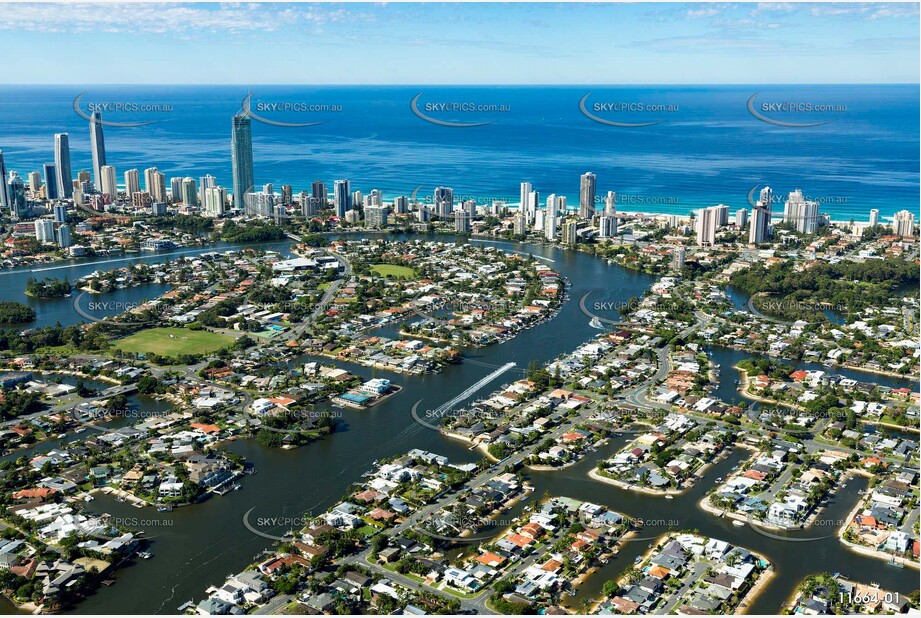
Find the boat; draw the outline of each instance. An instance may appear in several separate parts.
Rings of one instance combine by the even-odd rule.
[[[160,512],[171,512],[174,508],[170,505],[166,505],[168,506],[162,506],[158,507],[157,511]]]
[[[669,500],[673,499],[673,496],[669,494],[665,496],[665,499]]]
[[[733,520],[732,524],[737,527],[744,527],[745,525],[745,523],[741,521],[737,520]]]
[[[141,551],[143,552],[138,552],[137,556],[143,559],[149,559],[153,557],[152,553],[145,551]]]
[[[634,561],[634,564],[638,564],[642,561],[642,557],[641,556],[637,556]]]
[[[186,611],[184,610],[195,608],[196,604],[193,599],[185,603],[178,608],[178,613],[182,614]]]
[[[886,564],[888,566],[900,569],[904,569],[904,563],[896,562],[893,556]]]

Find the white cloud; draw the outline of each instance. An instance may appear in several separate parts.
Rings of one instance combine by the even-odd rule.
[[[721,11],[719,9],[711,7],[695,9],[689,9],[685,15],[689,18],[696,18],[709,17],[719,15]]]
[[[919,15],[919,6],[915,3],[897,3],[893,4],[875,3],[829,3],[812,5],[810,11],[813,16],[832,17],[846,17],[873,20],[887,18],[899,18]]]
[[[325,5],[288,4],[282,5],[254,3],[222,4],[127,3],[123,4],[94,3],[64,4],[36,3],[32,4],[7,4],[3,6],[0,21],[0,30],[10,30],[45,33],[131,33],[174,34],[182,36],[219,33],[232,34],[306,30],[315,31],[326,24],[368,18],[343,8]]]

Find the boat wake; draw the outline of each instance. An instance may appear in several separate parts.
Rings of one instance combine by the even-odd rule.
[[[509,362],[479,380],[458,395],[443,404],[431,414],[432,418],[440,419],[447,413],[460,403],[471,397],[488,384],[516,366],[516,362]],[[398,441],[414,435],[423,429],[424,425],[418,422],[409,426],[394,439]]]

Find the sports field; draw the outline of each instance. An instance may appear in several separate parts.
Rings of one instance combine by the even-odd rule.
[[[371,266],[371,270],[376,274],[387,278],[406,279],[416,279],[416,274],[414,270],[408,267],[388,264],[377,264]]]
[[[178,356],[184,354],[200,354],[213,352],[230,345],[234,342],[234,338],[229,336],[205,331],[194,331],[181,328],[165,327],[145,330],[129,336],[115,342],[115,347],[124,351],[132,353],[155,354],[161,356]]]

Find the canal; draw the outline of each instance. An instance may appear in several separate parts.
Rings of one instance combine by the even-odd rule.
[[[101,588],[71,612],[101,614],[172,613],[188,599],[202,600],[206,588],[243,569],[269,547],[272,542],[249,531],[243,521],[268,534],[283,534],[306,514],[318,515],[337,502],[375,461],[416,447],[444,455],[454,462],[469,462],[480,457],[465,446],[413,421],[410,410],[420,400],[420,409],[435,408],[488,378],[480,391],[468,394],[468,401],[522,377],[530,360],[545,362],[566,353],[598,333],[579,308],[579,299],[588,292],[599,300],[623,300],[641,295],[654,279],[650,275],[625,270],[583,253],[544,246],[488,241],[483,244],[536,255],[571,281],[570,300],[553,320],[523,332],[505,344],[466,352],[470,362],[448,367],[439,374],[418,377],[394,374],[351,365],[348,369],[364,378],[382,374],[405,388],[402,393],[366,411],[335,409],[342,416],[337,432],[295,450],[269,449],[249,439],[227,443],[227,449],[246,457],[258,474],[243,479],[241,490],[165,514],[133,507],[100,494],[88,510],[144,521],[142,528],[152,540],[153,559],[137,562],[118,571],[115,585]],[[679,528],[692,528],[764,554],[775,566],[778,574],[750,610],[774,614],[800,578],[810,573],[832,570],[879,582],[884,587],[907,594],[917,587],[917,573],[910,569],[898,570],[848,551],[834,537],[811,543],[779,542],[705,513],[695,506],[706,491],[748,452],[736,450],[687,493],[672,500],[627,491],[593,481],[587,475],[600,457],[609,455],[620,446],[614,441],[580,463],[563,471],[530,473],[538,497],[545,492],[601,503],[618,512],[656,522],[679,521]],[[634,556],[644,552],[649,541],[635,540],[583,586],[570,604],[598,595],[601,585],[631,564]],[[39,312],[39,325],[79,323],[70,299],[27,301]],[[64,266],[48,274],[73,280],[94,270],[133,263],[105,260]],[[0,272],[0,281],[17,301],[28,276],[39,276],[28,268]],[[828,514],[834,518],[839,500],[841,513],[849,512],[858,496],[849,489],[834,499]],[[133,288],[123,300],[148,300],[144,288]],[[240,247],[220,245],[188,251],[183,256]],[[175,254],[132,257],[134,261],[172,260]],[[654,536],[668,529],[649,525],[640,536]],[[282,521],[287,517],[291,525],[260,525],[260,520]],[[291,243],[275,243],[264,247],[284,251]],[[161,403],[136,399],[141,408]],[[507,362],[517,363],[512,370],[498,371]]]

